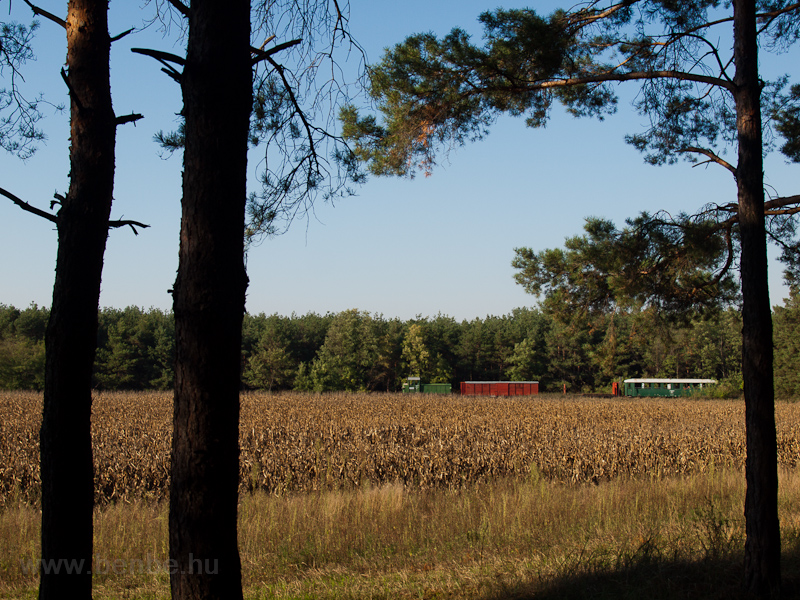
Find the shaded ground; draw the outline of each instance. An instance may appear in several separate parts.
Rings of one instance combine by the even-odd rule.
[[[534,579],[521,582],[506,582],[499,591],[482,596],[482,600],[568,600],[572,599],[591,600],[624,600],[628,599],[669,600],[685,599],[704,600],[748,600],[756,598],[743,589],[743,570],[741,557],[710,558],[697,562],[675,561],[643,556],[634,564],[619,568],[563,577],[547,582]],[[796,545],[783,553],[782,563],[783,581],[782,600],[800,598],[800,549]]]

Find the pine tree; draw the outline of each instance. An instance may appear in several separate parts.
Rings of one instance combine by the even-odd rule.
[[[758,69],[759,48],[786,46],[798,39],[800,5],[784,1],[733,0],[724,6],[709,0],[676,3],[653,0],[627,0],[608,4],[593,0],[543,18],[532,10],[498,10],[481,15],[486,41],[482,48],[472,44],[464,31],[455,29],[441,40],[430,34],[415,35],[390,50],[371,74],[372,94],[386,121],[380,124],[374,116],[360,117],[352,106],[342,112],[345,134],[357,142],[356,152],[375,174],[408,175],[418,168],[430,173],[439,150],[484,136],[498,112],[526,117],[528,126],[544,126],[553,103],[560,102],[575,116],[599,116],[617,108],[612,82],[636,82],[640,87],[636,108],[650,119],[651,128],[628,138],[654,165],[675,161],[682,157],[712,162],[728,170],[736,178],[737,200],[716,211],[716,219],[730,240],[735,225],[739,242],[743,308],[742,355],[748,447],[747,469],[745,571],[747,587],[762,598],[780,594],[780,537],[777,512],[777,470],[772,369],[772,327],[768,293],[765,212],[796,213],[800,195],[764,201],[762,117],[783,114],[780,132],[786,135],[793,131],[792,109],[776,108],[785,79],[765,84]],[[733,144],[739,156],[735,166],[723,159],[719,148]],[[720,41],[722,28],[727,28],[734,43],[730,55]]]

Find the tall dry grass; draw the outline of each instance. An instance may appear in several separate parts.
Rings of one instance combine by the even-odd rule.
[[[526,481],[507,479],[458,490],[410,489],[400,484],[275,496],[261,492],[241,496],[239,532],[244,584],[248,598],[413,598],[418,597],[479,598],[514,593],[524,597],[571,597],[563,588],[586,577],[629,581],[629,597],[742,598],[739,569],[744,536],[742,476],[737,472],[719,471],[662,479],[620,479],[598,485],[569,485],[532,478]],[[95,598],[168,598],[166,504],[135,501],[98,507],[95,520]],[[34,597],[37,581],[35,572],[25,574],[22,567],[38,558],[38,510],[28,504],[7,506],[0,514],[0,597]],[[788,582],[797,583],[800,525],[800,476],[796,471],[781,471],[781,522],[788,559],[784,571]],[[672,586],[671,595],[662,595],[661,586]]]

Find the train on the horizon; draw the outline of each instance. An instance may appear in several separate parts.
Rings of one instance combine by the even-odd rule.
[[[621,385],[616,381],[612,386],[612,395],[630,397],[677,397],[688,396],[718,383],[716,379],[668,378],[637,378],[624,380]],[[539,381],[466,381],[460,383],[458,392],[463,395],[490,396],[520,396],[537,395],[539,391]],[[403,384],[403,393],[429,393],[448,394],[452,392],[451,383],[421,383],[420,377],[408,377]],[[568,393],[564,387],[564,393]]]
[[[460,383],[459,392],[463,395],[495,396],[520,396],[535,395],[539,393],[539,381],[468,381]],[[403,384],[403,393],[439,393],[449,394],[452,390],[451,383],[436,383],[424,384],[420,382],[420,377],[408,377]]]
[[[647,378],[624,379],[621,395],[633,397],[675,397],[688,396],[710,386],[719,383],[714,379]]]

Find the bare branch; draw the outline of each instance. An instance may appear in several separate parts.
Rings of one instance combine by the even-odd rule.
[[[129,220],[110,220],[108,224],[109,228],[118,228],[127,226],[131,227],[132,230],[135,235],[139,235],[136,227],[143,228],[149,228],[150,226],[137,221]]]
[[[768,216],[795,215],[794,214],[800,213],[800,207],[795,207],[790,209],[774,210],[769,210],[765,211],[765,215]]]
[[[757,31],[757,35],[759,35],[769,28],[773,21],[782,15],[796,10],[800,8],[800,3],[796,3],[794,4],[775,11],[757,14],[757,19],[764,21],[764,25]]]
[[[756,14],[756,19],[763,21],[768,21],[767,25],[759,30],[758,35],[776,18],[784,14],[800,9],[800,3],[795,3],[795,4],[773,11]],[[704,23],[696,27],[687,30],[682,34],[688,34],[712,27],[713,26],[725,23],[733,22],[733,16],[720,19]]]
[[[143,118],[143,115],[136,113],[131,113],[131,114],[119,117],[116,117],[116,124],[119,125],[131,122],[135,123],[137,121]]]
[[[155,59],[164,66],[161,70],[175,81],[179,83],[181,82],[182,74],[169,63],[172,62],[185,67],[186,60],[178,56],[172,54],[157,50],[137,48],[132,48],[131,51],[135,53],[141,54]]]
[[[701,154],[708,157],[710,162],[716,163],[722,166],[731,172],[735,177],[738,169],[708,149],[693,147],[686,147],[681,151]]]
[[[125,37],[134,31],[135,31],[135,28],[131,28],[115,36],[110,38],[110,40],[112,43],[117,41]]]
[[[28,0],[23,0],[31,9],[35,15],[42,16],[61,26],[66,29],[66,21],[63,19],[49,12],[34,5]]]
[[[163,63],[166,62],[171,62],[183,66],[187,65],[185,59],[173,54],[157,50],[140,48],[131,48],[132,52],[148,56],[157,60]]]
[[[660,71],[648,71],[621,73],[610,72],[574,78],[554,80],[530,84],[525,87],[530,90],[566,87],[591,83],[599,83],[613,81],[647,80],[656,79],[674,79],[704,83],[710,85],[721,87],[731,92],[736,91],[733,83],[720,78],[672,70],[662,70]]]
[[[765,211],[779,210],[791,205],[800,203],[800,195],[795,195],[793,196],[778,198],[764,202]],[[765,214],[773,214],[769,212],[765,212]],[[780,214],[779,212],[774,214]]]
[[[705,37],[694,34],[686,34],[686,37],[690,37],[698,40],[707,45],[710,49],[710,53],[714,56],[722,74],[726,80],[732,83],[732,79],[727,74],[727,68],[730,64],[730,60],[727,64],[723,63],[722,58],[720,57],[718,48],[708,40]]]
[[[298,116],[301,120],[306,131],[307,138],[309,145],[308,155],[314,157],[317,161],[317,152],[315,146],[312,130],[314,129],[308,121],[306,115],[300,106],[294,91],[286,76],[284,67],[275,61],[269,53],[264,58],[270,63],[280,76],[286,90]]]
[[[52,214],[37,208],[22,200],[18,197],[10,192],[0,187],[0,194],[11,200],[15,204],[21,208],[21,209],[43,218],[54,223],[58,224],[58,219],[57,215]]]
[[[179,84],[181,84],[182,74],[173,69],[169,68],[163,68],[160,70],[172,79]]]
[[[725,264],[718,270],[716,277],[711,281],[712,285],[717,285],[721,282],[723,277],[727,275],[733,263],[734,257],[734,252],[733,243],[731,231],[733,223],[723,229],[723,233],[726,243],[727,256]]]
[[[793,196],[777,198],[764,202],[764,212],[765,216],[770,216],[791,215],[800,213],[800,195]],[[723,212],[731,214],[731,216],[724,220],[717,223],[712,231],[719,231],[728,229],[738,222],[738,203],[729,203],[724,205],[712,204],[705,210],[700,212],[696,216],[710,215],[714,213]],[[666,221],[658,221],[662,223],[666,223]]]
[[[630,1],[624,1],[611,6],[604,10],[596,13],[586,14],[590,12],[584,9],[578,12],[578,14],[574,15],[572,21],[581,28],[610,16],[616,12],[630,5]],[[582,13],[588,15],[582,17]]]
[[[268,36],[259,48],[259,50],[263,51],[265,46],[274,39],[277,37],[273,34]]]
[[[167,0],[171,6],[175,8],[182,15],[187,18],[190,16],[190,8],[185,5],[178,0]]]
[[[261,49],[251,48],[251,52],[255,57],[251,63],[254,65],[263,60],[267,60],[272,55],[281,51],[297,45],[301,43],[303,39],[298,39],[280,44],[273,47],[266,51]]]
[[[706,212],[721,212],[738,213],[738,203],[727,203],[729,204],[722,205],[714,204],[710,211],[705,211],[699,214],[703,214]]]
[[[83,106],[73,88],[69,80],[68,74],[64,68],[62,68],[60,73],[62,78],[67,86],[71,99],[74,101],[79,111],[83,109]]]

